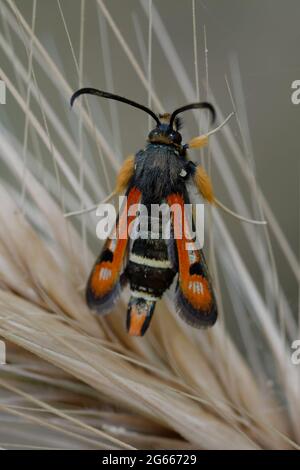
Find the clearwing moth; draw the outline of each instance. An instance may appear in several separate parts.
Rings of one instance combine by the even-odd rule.
[[[206,102],[189,104],[177,109],[171,114],[156,115],[151,109],[123,97],[92,88],[82,88],[74,93],[71,99],[71,106],[81,94],[89,94],[122,102],[142,110],[149,114],[156,121],[156,127],[149,133],[146,147],[127,159],[120,170],[117,180],[116,191],[120,193],[125,192],[127,199],[127,206],[119,213],[114,233],[117,237],[109,236],[90,274],[86,289],[86,298],[88,306],[100,314],[109,312],[118,298],[124,285],[129,283],[131,293],[127,313],[127,329],[130,335],[143,336],[148,328],[157,302],[171,285],[176,275],[177,279],[175,300],[177,311],[186,322],[196,328],[205,328],[213,325],[217,318],[217,305],[211,280],[202,250],[195,245],[187,249],[187,241],[184,230],[181,238],[172,236],[177,229],[178,219],[171,217],[171,238],[164,239],[160,225],[157,239],[136,237],[131,243],[127,232],[125,237],[119,237],[121,226],[129,227],[136,217],[129,212],[132,206],[141,203],[148,208],[153,204],[165,203],[170,207],[175,204],[184,211],[184,205],[190,203],[187,188],[187,181],[191,182],[208,202],[213,202],[214,198],[211,183],[203,167],[196,165],[188,159],[187,148],[199,148],[205,146],[208,140],[206,135],[195,138],[183,146],[180,131],[181,123],[178,114],[191,109],[204,109],[210,112],[214,121],[215,111],[212,105]],[[148,223],[151,228],[151,211],[149,210]]]

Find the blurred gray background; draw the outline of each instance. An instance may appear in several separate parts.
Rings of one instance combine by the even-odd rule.
[[[296,106],[291,103],[291,83],[300,77],[300,58],[299,54],[300,34],[299,22],[300,14],[300,0],[244,0],[196,0],[197,39],[200,83],[200,98],[205,99],[207,95],[204,44],[204,24],[207,36],[209,85],[214,96],[213,102],[218,104],[225,116],[233,109],[225,81],[225,74],[232,86],[235,82],[236,65],[239,66],[244,102],[248,120],[251,145],[250,151],[254,159],[256,178],[264,193],[294,252],[299,253],[299,162],[300,148],[299,137],[300,105]],[[147,104],[147,92],[134,72],[118,42],[103,19],[96,12],[96,0],[88,0],[86,4],[83,84],[109,90]],[[78,77],[56,1],[37,0],[36,33],[56,62],[74,90],[79,87]],[[191,0],[153,0],[153,7],[157,10],[174,45],[186,73],[195,88],[195,81]],[[105,4],[128,42],[144,72],[147,73],[147,50],[148,32],[147,1],[131,0],[107,0]],[[187,102],[155,34],[155,18],[154,14],[152,55],[153,86],[167,111]],[[120,142],[116,141],[113,134],[107,136],[112,146],[125,157],[143,146],[148,128],[148,118],[139,112],[119,104],[117,108],[119,117]],[[290,305],[296,312],[298,289],[285,259],[272,237],[278,270]],[[79,49],[80,0],[60,0],[77,58]],[[13,99],[8,94],[6,107],[1,109],[1,118],[22,143],[24,121]],[[64,117],[69,113],[68,103],[58,99],[37,66],[40,87],[57,108],[57,113]],[[99,30],[99,24],[107,30],[113,75],[113,84],[105,76],[105,63]],[[232,207],[227,191],[213,163],[212,173],[216,195],[225,203]],[[246,258],[247,244],[242,238],[239,223],[225,217],[230,229]],[[99,105],[111,124],[110,105],[90,100],[94,118],[100,126],[102,117],[98,117]],[[185,115],[183,135],[187,138],[198,134],[197,126],[191,116]],[[32,0],[17,0],[16,4],[30,24],[32,11]],[[252,201],[238,169],[232,159],[232,168],[237,181],[244,187],[247,200]],[[242,142],[236,121],[232,120],[230,126],[242,146]],[[11,73],[11,66],[1,50],[1,65]],[[251,254],[247,259],[250,266],[253,260]],[[230,164],[230,153],[227,148],[226,155]],[[26,57],[19,42],[20,53]],[[1,0],[2,6],[7,1]]]

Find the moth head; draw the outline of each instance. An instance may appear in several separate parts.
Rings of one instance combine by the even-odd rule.
[[[181,143],[182,141],[182,137],[179,131],[182,126],[182,122],[178,115],[178,114],[188,110],[197,109],[207,109],[211,113],[212,123],[215,119],[215,109],[210,103],[206,102],[202,102],[198,103],[192,103],[184,106],[177,109],[171,114],[167,113],[159,115],[159,122],[155,128],[151,131],[148,137],[148,141],[152,143],[159,143],[179,146],[186,150],[187,145],[182,147]]]
[[[148,137],[148,141],[152,143],[158,143],[170,145],[181,145],[182,137],[179,131],[180,127],[180,123],[179,118],[175,120],[174,124],[175,130],[170,124],[171,115],[168,113],[160,114],[159,117],[160,123],[149,133]]]

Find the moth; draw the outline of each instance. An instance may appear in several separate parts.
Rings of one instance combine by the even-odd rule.
[[[156,124],[149,134],[145,148],[125,160],[117,177],[116,193],[125,193],[127,200],[127,206],[119,212],[114,233],[117,237],[109,236],[100,254],[93,267],[87,283],[86,298],[88,306],[100,314],[109,312],[119,297],[123,286],[129,283],[131,293],[127,313],[127,329],[130,335],[143,336],[148,329],[157,302],[171,285],[176,276],[175,302],[178,313],[187,323],[196,328],[210,327],[216,322],[218,313],[215,294],[203,252],[196,244],[187,247],[187,237],[182,230],[182,237],[174,237],[177,222],[175,217],[171,217],[171,236],[166,240],[162,235],[161,220],[158,224],[157,237],[137,238],[132,241],[129,236],[119,237],[117,227],[128,221],[128,226],[134,221],[135,215],[130,213],[130,207],[139,203],[150,208],[151,204],[165,203],[169,206],[176,204],[184,211],[185,204],[191,204],[186,183],[191,182],[209,203],[215,201],[210,180],[203,167],[192,162],[188,157],[188,148],[200,148],[206,145],[208,141],[207,135],[194,138],[186,144],[182,144],[180,113],[194,109],[208,110],[214,122],[216,112],[209,102],[192,103],[179,108],[171,113],[157,115],[149,108],[123,97],[92,88],[81,88],[72,95],[71,106],[81,94],[89,94],[122,102],[148,113],[154,120]],[[152,228],[151,211],[149,211],[147,226]]]

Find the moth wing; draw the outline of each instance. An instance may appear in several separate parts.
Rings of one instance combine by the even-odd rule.
[[[178,266],[178,282],[176,290],[176,305],[179,315],[189,324],[197,328],[204,328],[212,326],[217,321],[217,306],[212,284],[203,252],[197,245],[196,241],[192,241],[187,234],[192,233],[189,220],[184,214],[184,204],[189,202],[188,197],[178,194],[172,194],[167,198],[169,206],[176,205],[177,210],[171,212],[174,237],[174,244],[177,250]]]
[[[128,214],[129,210],[131,206],[140,202],[141,194],[137,188],[133,187],[127,191],[127,202],[121,210],[114,228],[111,234],[106,241],[101,253],[95,263],[88,280],[86,290],[86,298],[88,306],[99,313],[104,314],[110,310],[120,296],[122,286],[121,275],[123,271],[124,265],[127,261],[128,238],[128,229],[131,223],[135,218],[136,214]]]

